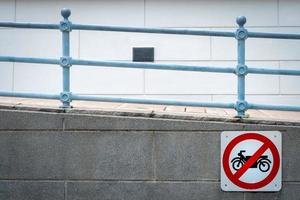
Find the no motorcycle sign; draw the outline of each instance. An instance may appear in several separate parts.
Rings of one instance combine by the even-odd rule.
[[[221,188],[225,191],[279,191],[281,188],[281,133],[277,131],[242,131],[244,132],[236,131],[225,131],[221,133]]]

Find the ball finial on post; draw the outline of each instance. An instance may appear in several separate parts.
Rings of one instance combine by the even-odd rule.
[[[66,8],[64,8],[61,10],[61,14],[65,20],[67,20],[71,14],[71,10]]]
[[[243,27],[246,22],[247,21],[245,16],[240,16],[238,17],[237,17],[236,21],[239,26],[239,27]]]

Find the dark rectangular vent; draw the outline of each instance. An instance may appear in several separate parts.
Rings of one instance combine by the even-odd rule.
[[[133,61],[136,62],[154,62],[154,48],[152,47],[133,47]]]

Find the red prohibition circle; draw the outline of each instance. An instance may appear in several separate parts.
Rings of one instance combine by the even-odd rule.
[[[271,140],[264,136],[260,134],[256,133],[246,133],[244,134],[239,136],[235,138],[229,143],[225,149],[223,156],[223,161],[222,159],[224,171],[228,178],[236,185],[242,188],[247,189],[258,189],[263,187],[270,183],[275,177],[279,169],[280,163],[280,158],[279,153],[276,147]],[[245,182],[238,180],[240,179],[233,176],[235,175],[231,172],[229,164],[229,160],[230,154],[233,149],[240,142],[251,139],[257,140],[265,144],[267,144],[273,156],[273,166],[271,171],[269,175],[264,179],[258,182],[254,183],[249,183]]]

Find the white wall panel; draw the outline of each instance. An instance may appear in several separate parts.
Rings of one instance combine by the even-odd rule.
[[[235,20],[237,16],[244,15],[248,17],[250,26],[272,26],[277,25],[277,0],[253,0],[249,1],[231,0],[214,0],[210,1],[204,0],[146,0],[146,25],[149,26],[178,27],[198,27],[235,26]]]
[[[300,7],[300,1],[298,0],[279,0],[279,24],[282,26],[300,26],[300,11],[299,13]]]
[[[43,65],[19,63],[15,63],[14,80],[14,90],[21,92],[28,92],[51,93],[60,93],[62,89],[62,70],[60,66],[50,65]]]
[[[132,60],[132,47],[155,47],[155,60],[206,60],[210,59],[210,38],[208,37],[185,36],[179,35],[146,34],[134,33],[103,32],[85,31],[80,31],[80,57],[86,59],[94,59],[117,60]]]
[[[300,105],[300,95],[247,95],[247,101],[251,103],[271,104],[284,105]],[[236,100],[236,96],[232,95],[213,95],[213,101],[216,102],[235,102]]]
[[[300,94],[300,76],[280,76],[280,93],[283,94]],[[283,69],[287,69],[300,70],[300,61],[281,61],[280,64],[280,68]]]
[[[131,69],[113,68],[89,66],[73,66],[71,72],[71,88],[74,93],[91,94],[143,94],[144,83],[143,80],[143,69]]]
[[[169,71],[155,70],[146,70],[146,75],[145,79],[146,87],[146,93],[155,94],[236,94],[236,75],[232,74],[209,73],[203,72],[197,72],[199,73],[191,72]],[[246,80],[246,94],[279,94],[279,76],[273,75],[274,76],[248,74]],[[225,66],[234,68],[236,66],[236,62],[230,61],[213,61],[209,62],[175,62],[178,64],[196,65],[213,66],[217,66],[221,67]],[[278,62],[249,61],[248,65],[253,67],[278,68]]]
[[[74,23],[108,24],[131,25],[136,25],[140,26],[144,24],[144,0],[132,0],[128,1],[116,0],[103,0],[99,1],[95,0],[50,0],[43,1],[37,0],[17,0],[17,21],[24,21],[47,22],[58,23],[62,18],[60,14],[60,10],[65,7],[66,8],[70,8],[72,12],[70,19]]]
[[[246,94],[279,94],[279,76],[277,75],[272,75],[252,74],[248,74],[246,77]],[[271,61],[251,61],[247,62],[248,67],[263,68],[273,68],[278,69],[279,67],[279,62]]]
[[[146,93],[149,94],[234,94],[236,90],[236,86],[235,81],[236,78],[234,74],[213,73],[203,72],[193,72],[158,70],[146,70],[145,83]],[[229,66],[232,65],[228,63],[204,62],[176,62],[176,64],[198,65],[201,66]],[[166,61],[162,63],[167,63]]]
[[[215,94],[213,95],[212,96],[212,101],[215,102],[220,102],[233,103],[237,101],[237,95],[221,95]]]
[[[288,60],[299,59],[300,51],[300,40],[286,40],[270,39],[252,38],[248,38],[246,42],[246,59],[251,60]],[[234,38],[230,38],[212,37],[212,59],[221,60],[229,60],[236,59],[237,55],[237,42]],[[300,28],[291,28],[279,27],[277,28],[249,28],[248,31],[251,32],[268,32],[291,33],[300,34]],[[216,30],[234,30],[232,29],[213,29]]]
[[[142,96],[148,99],[165,99],[174,100],[191,101],[207,102],[211,102],[212,98],[212,96],[210,95],[183,95],[185,94],[177,95],[165,95],[167,94],[159,95],[150,95],[146,94],[148,95],[144,95]]]
[[[13,87],[13,63],[9,63],[3,62],[4,63],[0,63],[0,91],[11,91]]]
[[[14,21],[15,19],[15,1],[13,0],[1,0],[0,5],[0,21]]]
[[[199,28],[206,30],[217,30],[236,31],[236,25],[235,18],[240,15],[245,15],[247,19],[246,28],[251,31],[294,33],[300,33],[300,1],[296,0],[197,0],[56,0],[0,0],[0,21],[18,21],[50,23],[59,23],[62,19],[60,12],[61,8],[68,7],[73,11],[70,20],[74,23],[82,23],[112,25]],[[71,91],[86,94],[102,94],[175,99],[205,101],[236,101],[236,76],[232,74],[227,74],[183,72],[152,70],[90,67],[91,66],[72,66],[71,71]],[[232,38],[209,37],[111,32],[79,31],[71,31],[71,57],[96,60],[132,60],[132,47],[155,47],[155,62],[160,63],[169,63],[199,65],[236,66],[237,50],[236,40]],[[62,77],[61,67],[57,66],[14,63],[0,63],[0,90],[10,90],[14,87],[15,91],[46,92],[50,93],[60,92],[62,87]],[[0,55],[58,58],[62,55],[61,34],[59,30],[54,31],[0,28]],[[290,40],[253,39],[249,38],[246,42],[246,64],[251,67],[283,68],[300,69],[300,40]],[[246,84],[246,91],[248,100],[260,103],[274,103],[300,105],[300,77],[270,75],[258,75],[248,74]]]
[[[1,38],[0,41],[0,55],[19,56],[30,57],[53,58],[60,58],[62,54],[62,35],[60,31],[52,30],[25,29],[0,29]],[[73,31],[71,34],[71,53],[73,57],[78,58],[78,31]]]

